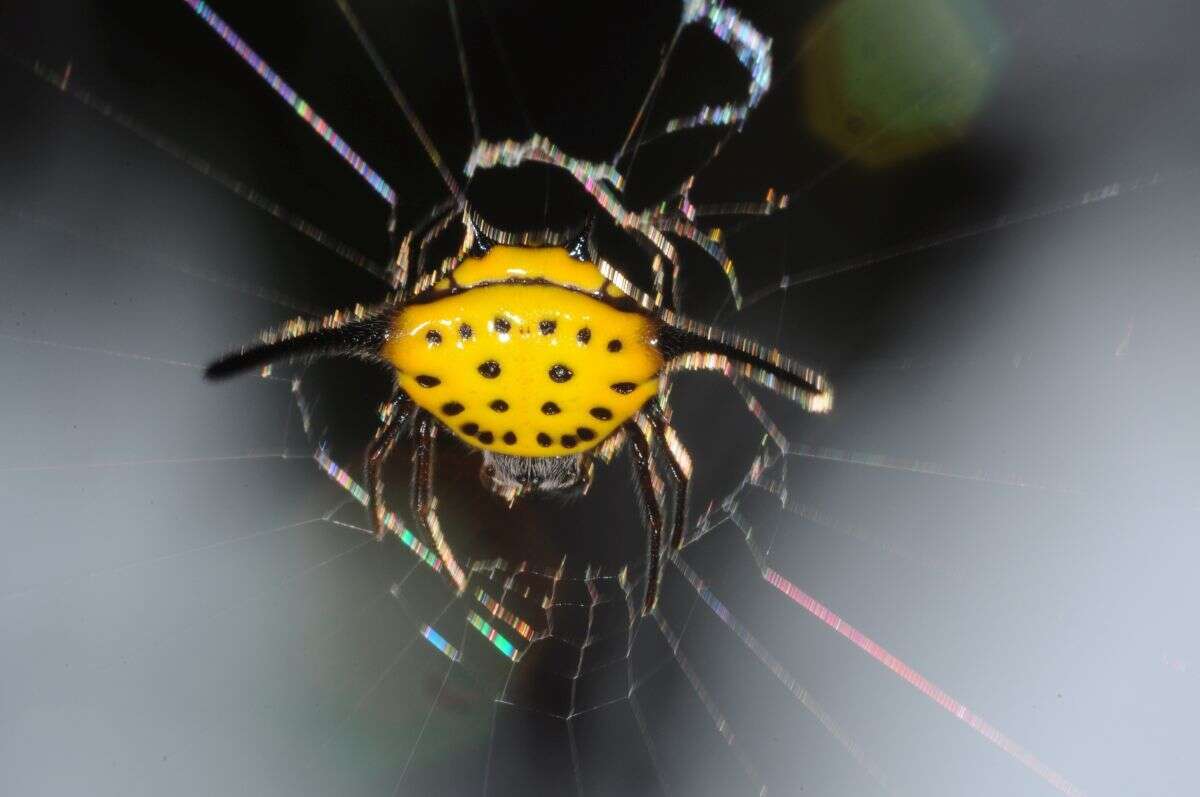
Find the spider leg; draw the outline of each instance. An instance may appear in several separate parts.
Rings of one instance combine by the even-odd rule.
[[[442,534],[436,513],[436,502],[433,495],[435,437],[437,422],[431,414],[418,409],[415,416],[414,437],[414,459],[410,505],[414,521],[426,540],[431,540],[436,551],[455,588],[460,593],[466,588],[466,577]]]
[[[390,455],[398,439],[401,429],[412,413],[414,404],[408,394],[401,389],[397,389],[387,406],[385,419],[376,432],[365,454],[365,483],[369,486],[368,512],[373,524],[377,540],[382,541],[386,533],[385,518],[388,511],[383,499],[384,484],[382,474],[383,466]]]
[[[687,518],[687,507],[691,466],[690,456],[670,426],[657,400],[652,400],[645,406],[645,414],[650,423],[668,466],[674,485],[674,496],[670,545],[676,550],[682,550]]]
[[[651,454],[649,442],[635,421],[625,423],[626,434],[631,446],[631,460],[633,464],[635,482],[638,488],[648,534],[648,548],[645,596],[643,614],[647,614],[653,609],[657,599],[661,566],[661,547],[663,531],[662,522],[662,512],[654,490],[650,467],[651,463]]]

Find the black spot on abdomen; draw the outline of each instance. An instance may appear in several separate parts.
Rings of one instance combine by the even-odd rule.
[[[571,379],[574,375],[572,370],[563,364],[559,363],[551,367],[548,373],[551,380],[557,383],[564,383]]]
[[[620,394],[625,395],[633,392],[636,388],[636,384],[629,382],[620,382],[611,385],[611,389]]]
[[[598,420],[607,421],[612,419],[613,415],[612,411],[604,407],[594,407],[590,410],[590,414]]]
[[[440,379],[431,375],[419,375],[415,377],[415,381],[421,386],[427,388],[435,387],[441,383]]]
[[[450,416],[454,416],[460,414],[465,408],[461,403],[452,401],[442,405],[441,409],[443,413]]]

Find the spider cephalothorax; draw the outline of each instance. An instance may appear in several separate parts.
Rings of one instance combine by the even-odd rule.
[[[411,517],[443,561],[457,589],[465,588],[466,576],[438,527],[432,486],[434,439],[440,429],[482,453],[481,480],[509,503],[527,494],[580,492],[587,488],[596,455],[607,461],[624,442],[629,444],[649,538],[645,609],[651,609],[657,596],[664,503],[655,490],[654,455],[659,452],[674,487],[671,545],[683,544],[690,459],[659,404],[659,390],[669,372],[682,369],[707,369],[747,377],[819,411],[829,408],[830,393],[821,376],[753,343],[684,319],[661,307],[650,307],[613,283],[602,265],[585,260],[584,246],[503,246],[486,241],[472,228],[472,247],[438,280],[406,298],[399,297],[376,308],[340,312],[319,321],[296,320],[262,336],[262,342],[214,362],[205,373],[219,379],[276,361],[350,355],[385,365],[394,373],[394,393],[383,414],[384,420],[365,454],[371,516],[379,537],[385,533],[382,466],[403,431],[415,440]]]
[[[480,474],[484,485],[510,502],[523,495],[541,493],[567,495],[586,492],[591,480],[593,459],[590,452],[560,457],[532,457],[503,454],[485,450]]]

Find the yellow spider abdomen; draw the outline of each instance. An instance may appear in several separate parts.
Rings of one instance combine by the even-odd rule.
[[[396,316],[383,355],[397,370],[398,383],[418,405],[434,414],[459,437],[476,448],[526,457],[563,456],[592,449],[638,411],[656,392],[662,357],[653,344],[654,320],[637,312],[621,310],[599,298],[606,283],[594,265],[573,260],[561,249],[522,249],[498,246],[482,258],[465,261],[454,273],[459,292],[404,307]],[[548,280],[530,284],[512,280]]]

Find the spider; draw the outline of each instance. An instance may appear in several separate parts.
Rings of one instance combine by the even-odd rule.
[[[646,308],[604,275],[590,253],[586,231],[568,246],[503,245],[491,240],[471,222],[464,253],[439,280],[370,309],[356,308],[315,321],[297,319],[261,336],[261,341],[210,363],[205,377],[217,380],[276,362],[349,356],[390,367],[396,385],[365,455],[369,515],[379,540],[385,535],[384,465],[400,437],[406,434],[414,441],[410,514],[424,540],[438,552],[457,591],[465,590],[466,578],[438,525],[433,489],[435,438],[444,431],[482,454],[481,481],[510,504],[522,495],[585,491],[591,480],[597,450],[606,460],[627,443],[649,543],[643,611],[651,611],[657,599],[664,531],[664,509],[656,490],[652,458],[657,449],[665,462],[674,496],[669,542],[676,550],[684,544],[691,456],[677,439],[659,398],[665,375],[679,369],[706,369],[749,377],[820,411],[829,407],[831,394],[822,376],[754,343],[687,320],[662,307]]]
[[[326,357],[356,357],[391,369],[394,387],[365,456],[368,512],[378,539],[385,535],[389,513],[384,503],[383,467],[402,435],[414,441],[410,515],[423,542],[435,549],[454,588],[462,593],[468,580],[440,529],[433,490],[435,439],[444,432],[482,453],[482,483],[511,504],[524,495],[586,492],[598,456],[604,463],[628,446],[648,540],[644,614],[654,609],[663,562],[665,490],[655,465],[664,463],[672,493],[669,545],[678,550],[684,543],[691,458],[672,428],[662,400],[673,371],[706,369],[752,380],[818,413],[830,410],[833,396],[822,376],[754,342],[687,319],[675,312],[680,257],[673,241],[689,241],[723,266],[735,298],[739,298],[733,267],[716,234],[700,232],[689,196],[691,176],[674,192],[674,200],[637,214],[624,208],[620,197],[624,179],[618,168],[642,116],[640,112],[613,162],[598,164],[571,157],[540,135],[526,141],[478,142],[463,170],[469,178],[478,169],[539,163],[570,173],[619,228],[639,238],[653,252],[654,296],[643,293],[596,253],[590,238],[594,214],[577,236],[513,236],[479,221],[427,137],[422,142],[453,196],[402,238],[391,273],[393,292],[380,306],[340,311],[319,320],[297,319],[260,335],[260,341],[209,364],[205,376],[216,380],[281,361],[306,361]],[[701,24],[732,49],[751,77],[745,102],[715,106],[667,123],[661,134],[697,127],[728,127],[734,134],[771,85],[771,41],[719,0],[683,0],[680,26]],[[460,210],[465,231],[457,254],[435,272],[422,273],[428,244],[443,233]],[[206,5],[192,4],[217,32],[277,88],[282,83]],[[396,205],[390,188],[342,143],[338,150],[391,204],[394,233]],[[762,216],[786,206],[786,195],[775,200],[772,191],[758,209],[729,211]],[[429,229],[419,244],[415,283],[409,287],[414,235]],[[370,53],[362,30],[343,4],[342,10]],[[662,290],[666,272],[672,273],[671,295]]]

